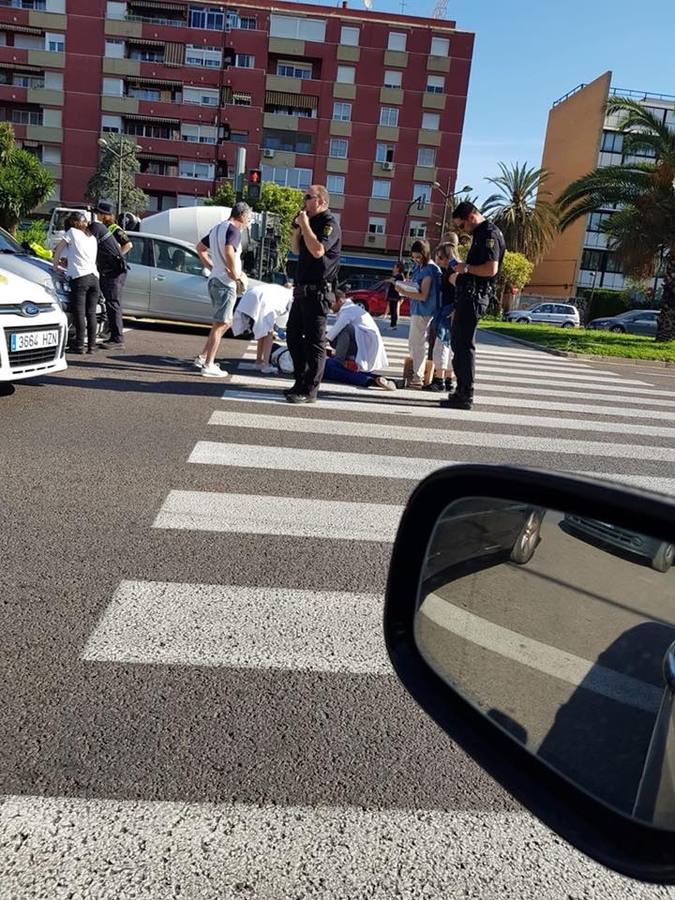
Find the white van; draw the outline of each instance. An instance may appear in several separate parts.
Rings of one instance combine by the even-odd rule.
[[[65,350],[68,327],[67,317],[55,295],[40,285],[7,271],[1,271],[0,276],[0,382],[11,382],[64,370],[66,366]]]
[[[53,250],[62,238],[64,237],[65,231],[64,227],[66,219],[74,212],[82,212],[90,223],[94,220],[94,215],[90,208],[84,207],[58,207],[52,210],[47,230],[47,236],[46,241],[49,249]]]

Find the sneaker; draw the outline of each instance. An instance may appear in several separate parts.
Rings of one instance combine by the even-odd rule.
[[[261,374],[268,375],[276,375],[278,371],[276,366],[269,364],[263,364],[260,369]]]
[[[201,370],[201,375],[204,377],[228,377],[228,372],[220,367],[220,365],[216,363],[212,363],[212,364],[208,366],[204,364]]]
[[[438,393],[446,391],[445,383],[445,379],[433,379],[431,383],[423,388],[424,391],[433,392],[438,392]]]
[[[374,386],[381,388],[387,391],[397,391],[397,386],[394,381],[385,378],[381,376],[377,376],[374,381]]]
[[[200,354],[193,360],[193,365],[201,370],[205,364],[206,358],[204,354]]]
[[[301,388],[296,384],[291,387],[283,390],[284,396],[288,396],[292,394],[302,394],[303,392]]]
[[[295,404],[308,404],[315,403],[317,399],[316,397],[310,395],[293,393],[290,393],[286,395],[287,402]]]
[[[114,349],[115,350],[124,349],[124,342],[107,340],[109,341],[102,342],[99,346],[101,349],[108,350]]]

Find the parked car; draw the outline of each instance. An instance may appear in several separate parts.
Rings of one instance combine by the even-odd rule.
[[[543,323],[568,327],[580,327],[580,321],[579,312],[575,305],[549,302],[547,303],[540,303],[529,309],[518,309],[507,312],[504,320],[524,324]]]
[[[600,544],[605,547],[646,559],[654,570],[663,573],[669,570],[675,561],[675,545],[670,542],[659,541],[636,532],[596,520],[566,513],[560,526],[566,531],[573,533],[576,537]]]
[[[66,368],[65,349],[67,334],[67,317],[54,292],[32,281],[7,271],[0,271],[0,382],[11,382],[59,371]]]
[[[371,288],[378,284],[381,280],[380,276],[374,274],[358,273],[345,278],[338,283],[338,288],[346,292],[358,290],[366,290]]]
[[[377,283],[369,289],[351,290],[346,291],[347,297],[357,304],[360,305],[374,317],[386,315],[388,311],[388,305],[387,294],[389,282],[384,280]],[[410,316],[410,301],[406,298],[402,300],[399,311],[400,315],[405,316]]]
[[[658,310],[631,310],[614,316],[593,319],[586,327],[592,329],[606,330],[617,333],[630,333],[651,336],[655,336],[657,328]]]

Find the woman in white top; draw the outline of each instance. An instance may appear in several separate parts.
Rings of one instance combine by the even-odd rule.
[[[96,336],[97,328],[96,311],[100,293],[99,277],[96,262],[98,247],[97,239],[89,230],[85,215],[81,212],[73,212],[66,220],[65,225],[66,231],[64,237],[54,249],[53,268],[58,272],[62,256],[66,258],[67,263],[66,272],[70,279],[70,307],[75,329],[75,341],[72,352],[82,355],[85,351],[85,332],[87,337],[88,353],[96,352]]]

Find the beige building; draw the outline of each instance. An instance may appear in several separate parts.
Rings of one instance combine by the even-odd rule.
[[[619,116],[606,116],[606,104],[610,96],[619,96],[637,100],[647,106],[667,123],[675,126],[675,97],[613,88],[611,84],[612,72],[607,72],[589,84],[582,84],[554,103],[549,115],[542,161],[542,166],[551,176],[545,188],[556,198],[571,182],[601,166],[619,164],[627,159],[623,154],[622,136],[618,130]],[[601,209],[584,219],[580,219],[558,236],[547,255],[535,268],[530,284],[526,286],[524,293],[559,298],[574,297],[581,288],[622,290],[624,286],[624,276],[613,253],[607,248],[607,239],[600,228],[609,211]]]

